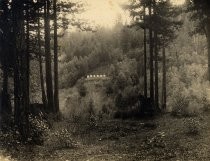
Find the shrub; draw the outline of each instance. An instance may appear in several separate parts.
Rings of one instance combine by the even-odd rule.
[[[87,93],[87,89],[84,84],[84,82],[80,83],[79,83],[78,87],[78,91],[81,97],[85,97]]]
[[[7,131],[0,131],[0,139],[1,145],[4,145],[6,147],[17,146],[15,145],[22,143],[20,142],[21,138],[20,134],[17,129],[13,124],[11,127],[7,128]]]
[[[187,110],[189,103],[189,97],[183,94],[180,93],[178,94],[173,98],[172,103],[172,115],[176,116],[187,115],[188,111]]]
[[[58,149],[69,148],[74,148],[77,144],[77,143],[73,141],[71,134],[67,129],[63,128],[64,129],[61,129],[54,131],[49,132],[49,134],[45,139],[44,145],[48,148],[52,150]]]
[[[96,113],[94,109],[94,103],[92,99],[90,99],[88,105],[88,112],[87,110],[88,114],[88,122],[90,126],[95,126],[96,124]]]
[[[29,131],[27,134],[27,140],[24,138],[23,137],[20,132],[20,128],[16,127],[18,126],[14,124],[14,122],[10,124],[7,124],[3,130],[3,131],[0,132],[0,142],[6,146],[15,146],[18,144],[23,144],[27,143],[39,145],[42,145],[49,129],[49,127],[48,122],[41,117],[37,116],[34,116],[30,114],[29,117]]]
[[[199,120],[198,120],[194,117],[195,118],[191,118],[185,123],[186,129],[186,133],[189,135],[197,135],[201,132],[202,126]]]
[[[89,116],[94,115],[95,115],[94,107],[94,103],[92,99],[90,99],[88,105],[88,111],[87,111],[89,115]]]
[[[102,107],[102,113],[105,114],[109,114],[109,110],[106,104],[105,103]]]
[[[173,115],[186,116],[192,116],[196,115],[202,111],[205,107],[208,107],[207,94],[208,83],[204,81],[202,81],[198,79],[194,79],[187,83],[180,81],[182,76],[178,75],[178,71],[175,75],[176,77],[170,80],[168,90],[169,88],[168,95],[168,106],[172,108],[171,109]]]
[[[48,131],[49,131],[49,127],[48,122],[44,119],[40,117],[36,116],[29,115],[30,132],[29,142],[41,145],[43,144],[45,136],[46,136]]]
[[[196,115],[201,112],[209,106],[209,103],[207,99],[207,93],[208,95],[207,89],[209,88],[209,84],[206,80],[206,69],[203,65],[199,64],[192,63],[186,64],[186,63],[181,67],[173,67],[168,70],[168,85],[167,90],[168,88],[167,94],[168,98],[167,99],[167,107],[170,107],[173,114],[174,115],[185,115],[192,116]]]
[[[119,109],[123,109],[125,106],[125,102],[123,98],[123,95],[120,93],[118,93],[115,99],[115,106],[119,108]]]
[[[202,110],[203,109],[208,106],[207,97],[206,86],[205,84],[201,85],[201,83],[195,83],[193,84],[187,88],[179,89],[176,94],[172,95],[174,97],[171,99],[172,113],[173,115],[177,115],[192,116],[199,114]]]
[[[111,81],[109,81],[105,84],[106,90],[106,92],[107,96],[108,96],[114,93],[113,85]]]

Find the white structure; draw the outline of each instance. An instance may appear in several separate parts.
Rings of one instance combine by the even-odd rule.
[[[86,77],[87,79],[98,78],[103,78],[101,79],[106,78],[108,77],[104,74],[102,75],[103,74],[98,74],[96,75],[87,75]]]

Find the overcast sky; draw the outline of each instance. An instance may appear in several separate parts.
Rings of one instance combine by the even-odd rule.
[[[124,2],[124,4],[128,3],[129,0],[85,0],[88,5],[87,6],[87,11],[80,15],[81,18],[86,19],[91,22],[101,26],[108,27],[112,27],[115,23],[117,19],[118,19],[120,15],[121,17],[124,22],[129,21],[129,14],[127,10],[127,12],[122,9],[121,6]],[[173,1],[173,4],[178,5],[183,4],[184,0],[170,0]]]

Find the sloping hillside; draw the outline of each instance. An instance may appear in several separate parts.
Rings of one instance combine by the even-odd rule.
[[[102,108],[106,106],[106,107],[110,105],[108,104],[113,104],[113,98],[108,97],[106,94],[106,90],[105,85],[109,78],[108,77],[104,78],[98,77],[94,77],[96,78],[91,78],[87,79],[87,78],[79,80],[77,84],[72,88],[66,89],[62,89],[60,92],[60,97],[61,111],[65,117],[79,116],[83,117],[87,113],[90,108],[93,108],[94,112],[98,114],[102,109]],[[82,82],[82,86],[84,86],[85,94],[84,96],[81,96],[80,92],[81,84],[80,82]],[[92,74],[95,76],[93,71]]]

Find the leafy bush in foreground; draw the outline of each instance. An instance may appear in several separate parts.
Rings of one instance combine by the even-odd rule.
[[[47,148],[52,150],[55,149],[71,148],[75,148],[73,147],[77,146],[77,143],[73,141],[71,134],[68,130],[64,128],[65,129],[57,129],[59,130],[49,132],[48,136],[45,138],[45,142],[44,144]]]
[[[40,117],[29,115],[30,131],[30,136],[29,141],[36,144],[42,145],[44,141],[45,135],[46,137],[48,130],[49,132],[49,126],[47,122],[47,121]]]
[[[186,129],[186,133],[189,135],[197,135],[201,132],[202,126],[201,122],[195,118],[190,118],[185,124]]]

